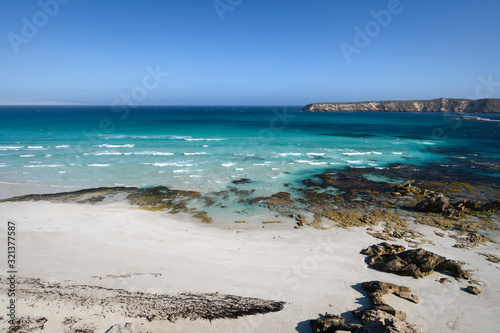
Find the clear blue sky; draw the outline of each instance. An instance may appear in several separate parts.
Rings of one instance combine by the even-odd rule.
[[[147,67],[169,73],[158,85],[150,78],[146,97],[138,100],[138,104],[191,105],[303,105],[311,102],[401,99],[427,99],[443,97],[500,97],[500,1],[496,0],[399,0],[384,1],[282,0],[219,0],[219,14],[212,0],[146,0],[142,1],[106,0],[61,0],[57,13],[46,14],[37,0],[4,0],[0,6],[0,103],[49,102],[95,104],[111,104],[125,94],[144,92],[143,80],[148,74]],[[382,24],[377,22],[371,12],[392,11],[390,19],[382,15]],[[358,36],[355,27],[370,33],[369,42]],[[346,44],[357,51],[344,56]],[[35,23],[39,26],[35,33],[28,26]],[[58,0],[42,0],[43,4]]]

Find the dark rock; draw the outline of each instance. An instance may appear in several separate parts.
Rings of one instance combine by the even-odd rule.
[[[450,202],[448,198],[442,194],[438,194],[433,196],[418,203],[414,208],[418,211],[422,212],[441,213],[445,213],[446,209],[450,207]]]
[[[408,250],[394,254],[397,250],[403,248],[385,243],[372,246],[360,252],[369,256],[367,260],[368,265],[375,269],[398,274],[412,276],[418,278],[430,274],[434,271],[445,271],[458,278],[469,278],[471,274],[461,268],[461,264],[453,260],[449,260],[432,252],[422,249],[414,249]]]
[[[493,201],[489,202],[484,202],[482,201],[465,199],[457,202],[453,203],[453,207],[458,210],[461,211],[465,211],[469,210],[481,212],[493,211],[497,211],[500,210],[500,200]]]
[[[361,319],[362,324],[346,323],[343,317],[336,315],[327,314],[322,318],[310,321],[313,333],[347,331],[358,333],[387,332],[398,332],[411,333],[420,332],[416,326],[406,322],[406,313],[395,309],[389,305],[383,300],[383,295],[392,294],[411,301],[415,303],[419,302],[418,297],[412,294],[410,288],[380,281],[362,282],[362,287],[370,292],[368,296],[371,301],[371,306],[369,309],[353,311],[354,315]]]
[[[481,255],[485,257],[486,257],[487,260],[494,263],[500,263],[500,259],[499,257],[492,254],[482,253],[478,253]]]
[[[233,180],[232,183],[236,185],[244,184],[252,182],[251,181],[251,180],[246,178],[242,178],[238,180]]]
[[[313,333],[330,332],[335,332],[339,330],[354,332],[358,331],[358,330],[362,329],[362,325],[358,324],[350,323],[345,323],[345,318],[338,315],[325,314],[324,318],[319,319],[310,321]]]
[[[384,311],[378,310],[368,310],[363,313],[362,320],[364,324],[361,332],[372,333],[420,333],[421,331],[414,325],[409,323],[404,320],[399,319],[392,315]]]
[[[470,293],[470,294],[477,295],[478,295],[483,293],[483,291],[478,288],[474,286],[469,285],[468,287],[467,285],[466,291]]]
[[[269,197],[259,197],[254,199],[249,203],[254,204],[265,204],[274,206],[279,205],[292,205],[294,202],[291,198],[289,193],[285,192],[279,192]]]
[[[407,193],[412,192],[412,185],[415,181],[414,178],[413,180],[409,180],[404,182],[400,184],[395,185],[394,190],[395,188],[395,192],[403,193]]]

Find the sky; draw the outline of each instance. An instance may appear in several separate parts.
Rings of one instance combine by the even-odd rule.
[[[356,0],[145,0],[141,1],[107,0],[3,0],[0,6],[0,104],[187,105],[303,105],[315,102],[348,102],[352,101],[451,98],[500,98],[500,0],[467,1],[463,0]]]

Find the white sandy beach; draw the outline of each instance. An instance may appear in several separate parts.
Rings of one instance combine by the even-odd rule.
[[[483,294],[476,297],[462,290],[468,283],[450,278],[451,283],[441,284],[437,280],[445,275],[436,273],[421,279],[394,275],[369,269],[360,250],[381,241],[367,234],[364,228],[319,230],[307,226],[297,231],[290,225],[255,226],[242,224],[224,225],[208,225],[178,215],[137,210],[124,203],[90,205],[41,202],[22,202],[18,203],[0,203],[0,233],[5,241],[7,221],[17,222],[17,256],[18,277],[39,278],[45,281],[67,285],[90,285],[152,293],[175,294],[182,292],[227,294],[287,302],[281,312],[214,321],[182,319],[174,322],[128,318],[112,313],[104,314],[92,309],[36,302],[32,304],[19,303],[17,317],[42,316],[48,319],[42,332],[65,332],[64,319],[72,316],[78,319],[72,328],[88,328],[103,333],[113,325],[134,322],[136,332],[310,332],[308,321],[326,313],[342,314],[368,304],[361,288],[353,286],[365,281],[380,280],[410,287],[421,300],[418,305],[390,296],[385,297],[389,304],[407,313],[409,322],[415,324],[424,332],[497,332],[500,325],[500,265],[489,262],[477,253],[482,252],[500,255],[500,245],[491,244],[468,250],[453,248],[454,239],[435,236],[433,227],[419,225],[415,227],[436,245],[424,244],[423,248],[452,259],[467,262],[466,269],[476,268],[473,278],[482,283]],[[4,319],[1,323],[0,330],[6,331],[8,325],[3,314]],[[7,296],[2,294],[2,309],[6,309]],[[7,274],[3,264],[1,274]]]

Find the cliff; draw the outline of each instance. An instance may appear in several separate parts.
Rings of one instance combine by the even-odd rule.
[[[423,112],[446,113],[500,113],[500,99],[480,99],[476,100],[468,99],[455,99],[439,98],[441,99],[425,100],[391,101],[350,102],[318,103],[309,104],[304,107],[302,111],[315,112]]]

